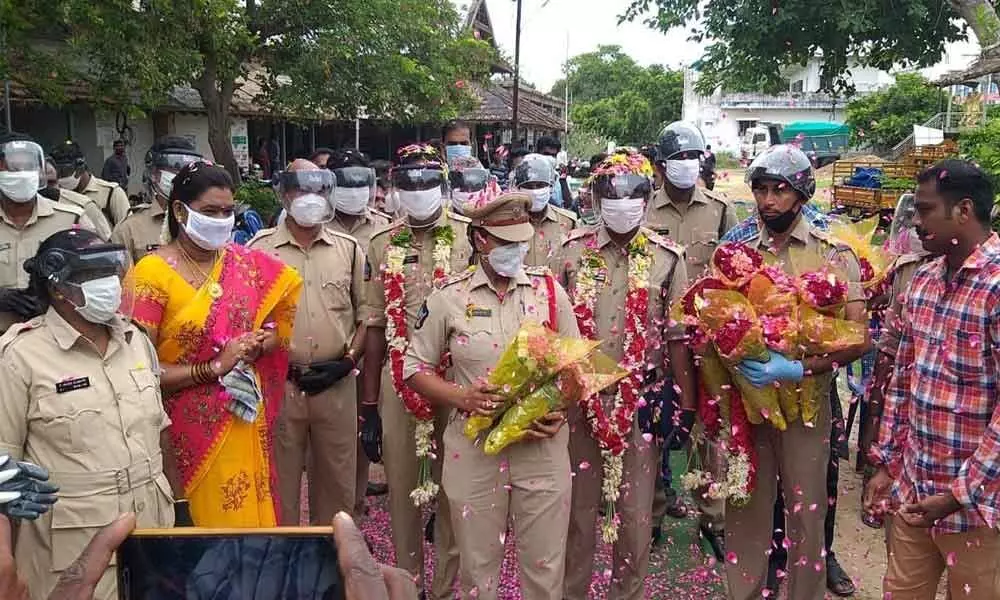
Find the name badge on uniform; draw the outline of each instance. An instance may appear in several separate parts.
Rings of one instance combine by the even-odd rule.
[[[410,256],[406,256],[404,259],[403,264],[415,264],[419,262],[419,255],[412,255]]]
[[[607,274],[605,270],[601,270],[596,273],[594,277],[595,281],[600,282],[605,282],[607,278]]]
[[[146,253],[147,252],[153,252],[160,248],[160,244],[147,244],[145,248]]]
[[[653,227],[652,230],[656,233],[665,236],[669,235],[670,231],[670,229],[666,227]]]
[[[471,304],[468,304],[466,310],[466,314],[467,318],[482,317],[488,318],[492,316],[492,309],[483,307],[479,307]]]
[[[66,393],[72,391],[89,388],[90,384],[89,377],[80,377],[76,378],[68,379],[61,381],[56,384],[56,390],[58,394]]]

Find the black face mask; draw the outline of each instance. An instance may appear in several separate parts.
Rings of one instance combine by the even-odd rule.
[[[782,234],[786,232],[790,228],[801,211],[801,207],[799,208],[790,210],[773,217],[767,217],[760,215],[763,221],[769,230],[775,233]]]

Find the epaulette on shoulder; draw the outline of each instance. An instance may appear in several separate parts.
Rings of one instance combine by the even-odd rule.
[[[473,276],[476,271],[476,266],[470,266],[463,271],[449,276],[442,285],[443,288],[468,279]]]
[[[386,213],[379,211],[375,209],[369,209],[370,215],[375,218],[385,222],[378,225],[382,226],[381,225],[389,223],[393,221],[393,217]]]
[[[276,232],[277,228],[267,228],[258,231],[245,245],[250,246],[259,240],[263,239],[272,235]]]
[[[564,246],[573,242],[575,242],[587,237],[597,234],[597,225],[593,226],[581,227],[567,233],[563,241]]]
[[[467,224],[471,224],[472,221],[469,218],[454,212],[448,211],[447,213],[448,219]]]
[[[539,266],[525,267],[524,271],[527,275],[537,277],[544,277],[552,275],[551,270],[547,266],[541,265]]]
[[[43,316],[37,316],[25,322],[17,323],[10,326],[7,330],[0,338],[0,355],[3,355],[19,336],[31,331],[39,328],[44,322]]]
[[[650,229],[644,228],[644,232],[648,240],[652,243],[679,255],[683,255],[683,247],[664,236]]]
[[[120,187],[119,184],[98,178],[92,176],[92,180],[93,180],[95,184],[101,187],[109,188]]]
[[[701,189],[702,193],[708,198],[710,199],[728,206],[732,203],[727,196],[723,193],[705,189]]]
[[[372,243],[378,238],[385,235],[390,235],[401,227],[405,226],[406,222],[404,217],[380,226],[373,232],[371,239]]]
[[[354,245],[359,245],[358,239],[349,234],[326,227],[325,231],[331,235],[340,238],[351,241]]]
[[[569,220],[574,224],[578,222],[578,218],[576,214],[566,209],[560,207],[552,206],[553,211],[557,214]]]
[[[149,209],[153,205],[150,203],[144,203],[142,204],[138,204],[130,207],[128,214],[128,216],[139,213],[143,212]]]
[[[72,214],[78,217],[85,215],[83,208],[75,204],[70,204],[63,202],[51,202],[53,210]]]

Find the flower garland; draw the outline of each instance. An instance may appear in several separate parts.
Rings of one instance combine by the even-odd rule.
[[[598,393],[583,401],[590,427],[600,446],[603,462],[603,477],[602,492],[606,507],[604,520],[601,527],[603,540],[607,543],[617,542],[619,521],[615,507],[620,494],[623,475],[623,454],[627,448],[635,414],[640,401],[646,361],[646,322],[648,318],[649,295],[648,286],[652,259],[646,236],[640,233],[628,247],[628,290],[625,303],[624,354],[620,366],[630,374],[618,384],[613,408],[608,415]],[[607,281],[606,264],[596,251],[588,250],[583,257],[581,270],[577,275],[574,310],[580,324],[581,333],[590,339],[595,339],[594,309],[599,285]],[[598,276],[603,270],[605,274],[602,282]]]
[[[402,228],[392,235],[387,251],[383,280],[385,290],[387,323],[386,334],[392,382],[394,389],[406,408],[416,420],[415,435],[415,447],[419,465],[418,470],[417,487],[409,494],[415,505],[420,506],[433,500],[438,495],[439,487],[433,480],[431,466],[434,448],[434,413],[429,401],[405,384],[403,369],[405,356],[409,342],[405,306],[406,295],[404,266],[407,253],[412,244],[413,236],[409,228]],[[451,251],[454,241],[454,234],[451,226],[441,226],[434,229],[435,245],[433,251],[434,273],[434,285],[440,285],[450,274]]]

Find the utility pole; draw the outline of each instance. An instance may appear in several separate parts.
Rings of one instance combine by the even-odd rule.
[[[512,147],[519,143],[519,95],[520,78],[519,73],[520,51],[521,26],[522,16],[522,0],[516,0],[515,50],[514,63],[514,68],[512,120]]]
[[[564,68],[564,79],[565,83],[564,90],[564,134],[568,136],[569,99],[569,36],[569,32],[567,29],[566,36],[566,60]]]

